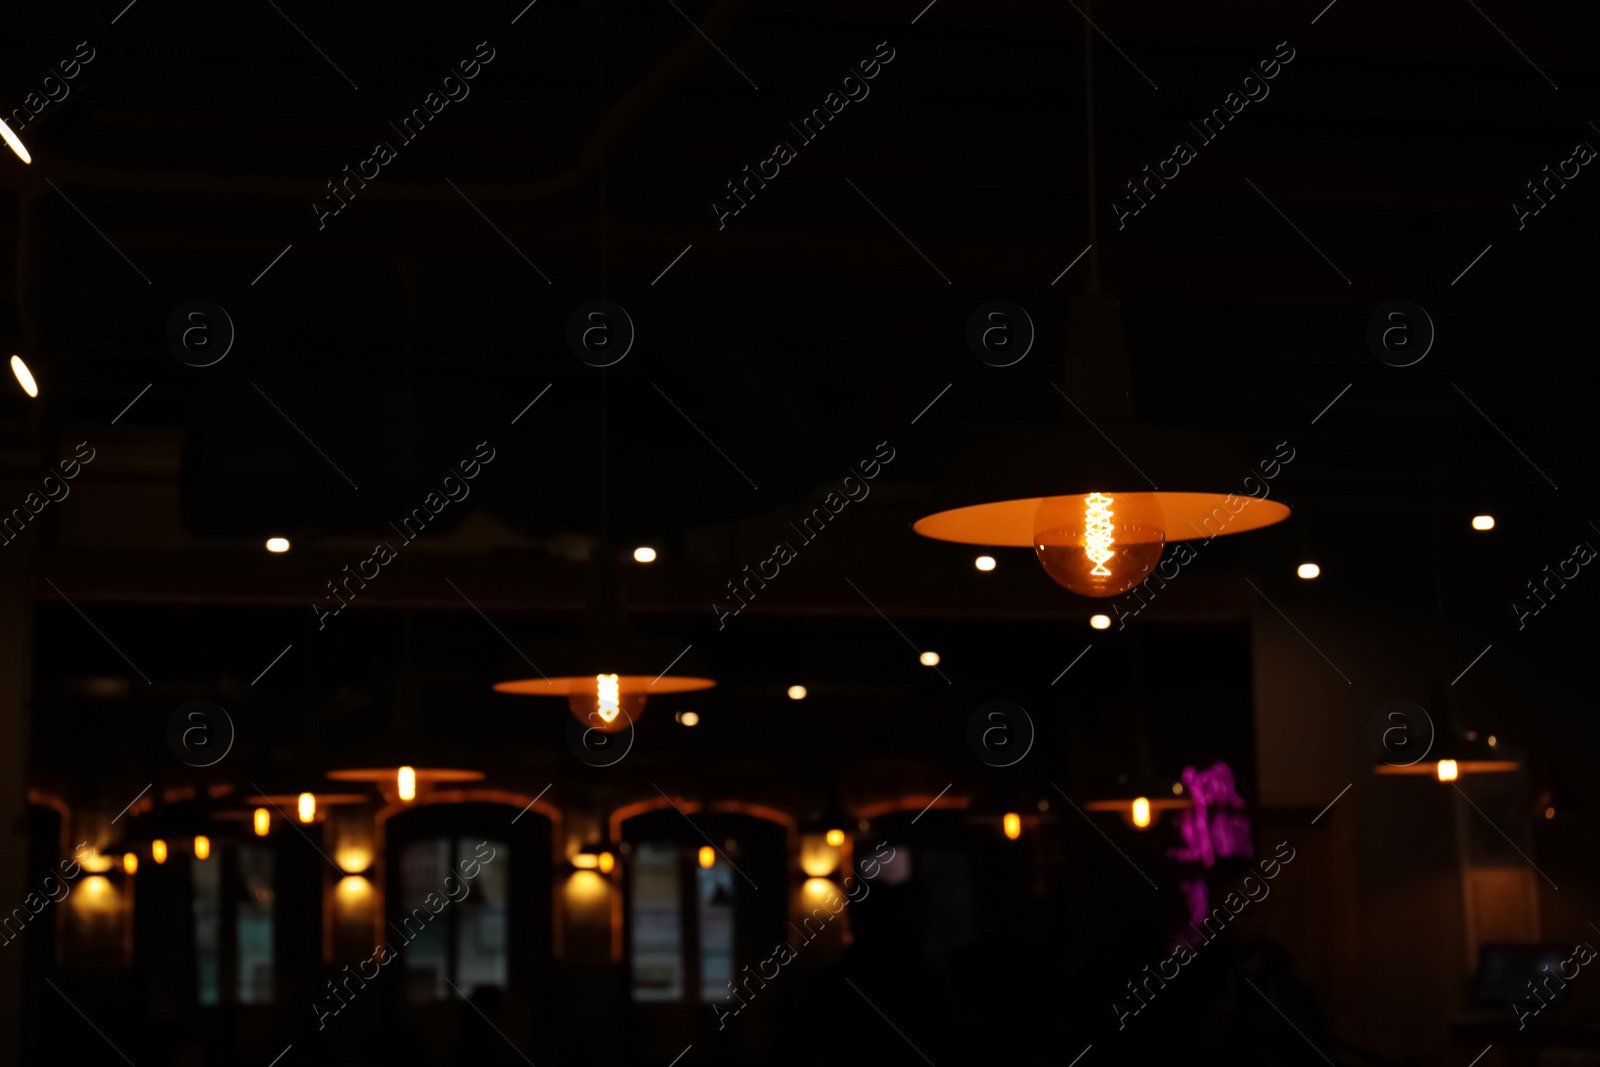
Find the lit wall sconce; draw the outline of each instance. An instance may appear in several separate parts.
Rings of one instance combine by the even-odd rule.
[[[597,871],[602,875],[609,875],[615,870],[617,849],[611,841],[601,840],[582,847],[572,857],[570,862],[573,869]]]

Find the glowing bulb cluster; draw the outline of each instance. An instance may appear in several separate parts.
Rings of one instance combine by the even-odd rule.
[[[597,713],[606,724],[614,723],[620,712],[620,696],[618,674],[596,675],[597,691]]]

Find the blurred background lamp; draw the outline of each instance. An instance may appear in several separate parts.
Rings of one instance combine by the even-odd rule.
[[[1317,563],[1301,563],[1297,568],[1297,576],[1302,579],[1307,580],[1318,578],[1320,574],[1320,567]]]
[[[1494,529],[1495,525],[1495,518],[1491,515],[1481,514],[1473,517],[1471,525],[1474,530],[1481,531],[1486,531]]]
[[[11,356],[10,363],[11,370],[19,384],[30,398],[35,398],[39,395],[37,384],[31,372],[24,361],[16,354]]]

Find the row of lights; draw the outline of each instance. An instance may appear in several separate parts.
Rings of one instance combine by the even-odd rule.
[[[37,396],[37,388],[30,373],[19,357],[12,356],[12,370],[30,396]],[[288,553],[291,546],[289,539],[279,536],[272,536],[265,541],[265,547],[268,552],[276,554]],[[647,564],[655,561],[658,557],[657,549],[642,545],[633,551],[633,557],[636,562]]]

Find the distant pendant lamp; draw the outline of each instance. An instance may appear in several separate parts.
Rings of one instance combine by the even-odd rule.
[[[1120,783],[1113,796],[1086,802],[1083,807],[1088,811],[1117,813],[1130,828],[1145,831],[1155,826],[1166,812],[1185,810],[1193,807],[1192,800],[1174,789],[1182,790],[1181,783],[1163,783],[1149,776],[1141,776]]]
[[[565,698],[572,714],[582,726],[608,734],[624,730],[637,722],[649,697],[708,689],[717,683],[712,679],[692,674],[666,674],[669,669],[687,667],[685,646],[638,633],[627,626],[612,548],[602,539],[591,552],[592,586],[585,617],[575,638],[552,642],[545,648],[529,648],[529,655],[511,661],[515,676],[493,685],[495,691],[509,694]],[[535,666],[537,676],[526,676],[521,668],[543,662],[561,673],[547,674]]]
[[[486,776],[481,772],[471,770],[404,766],[399,767],[367,768],[337,770],[329,773],[327,778],[337,781],[374,783],[385,800],[390,803],[398,801],[409,803],[431,791],[437,784],[479,781]]]
[[[1453,782],[1466,775],[1515,772],[1521,768],[1521,762],[1496,733],[1462,727],[1463,721],[1474,721],[1478,716],[1467,717],[1457,690],[1435,677],[1430,711],[1397,700],[1389,721],[1378,724],[1386,731],[1373,741],[1394,754],[1381,759],[1374,768],[1375,773],[1386,775],[1428,775],[1441,783]],[[1406,745],[1416,745],[1421,751],[1407,752]],[[1424,720],[1416,719],[1416,711],[1421,711]]]

